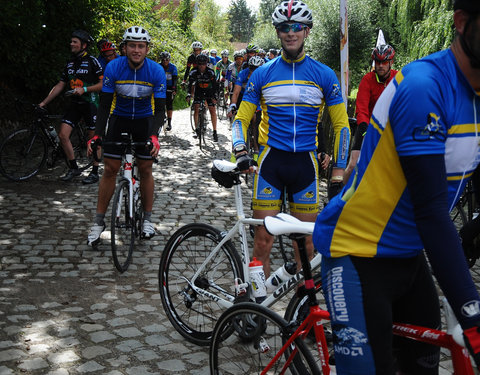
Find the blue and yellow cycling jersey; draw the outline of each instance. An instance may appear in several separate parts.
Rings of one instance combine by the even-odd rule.
[[[334,125],[336,137],[335,155],[338,167],[345,167],[348,155],[349,133],[348,118],[339,83],[334,71],[325,65],[314,60],[307,55],[303,55],[300,59],[292,61],[283,57],[275,59],[256,69],[250,78],[233,127],[233,143],[234,147],[244,142],[244,136],[254,110],[260,104],[262,111],[262,118],[259,128],[259,144],[291,152],[313,151],[317,149],[317,125],[321,118],[325,105],[327,106]]]
[[[111,113],[115,115],[137,119],[153,116],[155,111],[154,102],[154,98],[166,98],[166,78],[164,70],[159,64],[145,57],[143,65],[138,69],[132,69],[128,63],[127,57],[123,56],[112,60],[107,66],[104,76],[102,92],[113,93],[114,95],[111,109]]]
[[[165,72],[166,78],[166,82],[167,88],[171,89],[172,87],[176,86],[176,82],[178,75],[178,71],[176,65],[169,63],[167,68],[166,68],[162,66]]]
[[[318,250],[326,256],[335,257],[350,255],[365,257],[413,257],[423,250],[423,245],[416,226],[411,198],[399,157],[422,155],[444,155],[448,190],[448,203],[451,210],[458,200],[466,184],[479,162],[480,127],[477,116],[480,112],[480,99],[462,73],[451,50],[445,50],[409,64],[401,70],[383,92],[376,104],[363,143],[356,170],[341,193],[333,199],[318,216],[314,233],[314,242]]]

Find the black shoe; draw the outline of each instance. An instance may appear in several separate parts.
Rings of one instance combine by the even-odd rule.
[[[85,184],[91,184],[96,183],[99,181],[99,177],[98,174],[91,172],[87,177],[82,180],[82,183]]]
[[[81,173],[82,172],[78,169],[69,169],[65,175],[59,178],[63,181],[66,182],[70,181],[75,177],[80,175]]]
[[[200,129],[198,128],[196,129],[195,130],[195,135],[192,137],[196,139],[200,136]]]
[[[216,131],[213,131],[213,140],[214,142],[218,142],[218,136]]]
[[[166,131],[171,131],[172,129],[172,128],[171,124],[168,124],[166,128]]]

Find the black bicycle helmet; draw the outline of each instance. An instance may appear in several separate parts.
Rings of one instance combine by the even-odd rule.
[[[196,63],[199,64],[204,64],[208,63],[209,58],[207,58],[209,57],[203,54],[199,54],[196,58]]]
[[[75,30],[74,32],[73,30],[71,37],[74,38],[78,38],[80,41],[89,45],[93,40],[89,33],[83,30]]]

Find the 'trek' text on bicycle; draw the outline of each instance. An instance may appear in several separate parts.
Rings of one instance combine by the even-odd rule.
[[[283,48],[281,57],[262,65],[253,72],[248,82],[245,93],[232,127],[232,135],[234,151],[240,170],[253,171],[251,159],[247,155],[244,135],[257,106],[261,105],[262,113],[269,113],[262,117],[259,129],[259,168],[254,178],[253,205],[254,217],[261,219],[278,213],[281,206],[283,190],[286,186],[291,214],[303,221],[315,221],[319,208],[319,183],[317,154],[317,123],[326,105],[332,120],[336,134],[335,173],[342,174],[346,164],[348,148],[339,153],[339,144],[349,141],[348,117],[341,93],[339,82],[333,70],[305,55],[304,42],[313,24],[312,12],[304,2],[291,0],[283,2],[277,6],[272,16],[274,26]],[[273,240],[263,227],[256,228],[253,255],[264,263],[266,275],[270,270],[270,262],[269,258]],[[306,245],[311,257],[313,253],[313,245],[309,236]],[[296,262],[300,264],[297,253]]]
[[[166,79],[164,70],[160,65],[146,57],[149,50],[150,36],[144,28],[139,26],[132,26],[125,31],[123,38],[126,49],[126,56],[119,57],[107,65],[102,91],[100,95],[100,104],[95,135],[89,142],[88,151],[91,152],[91,142],[103,138],[108,120],[108,131],[104,139],[111,141],[122,141],[121,133],[131,133],[134,142],[143,142],[150,139],[154,147],[150,152],[145,148],[137,148],[136,155],[140,175],[142,203],[144,215],[142,238],[151,238],[156,234],[151,218],[153,203],[154,180],[152,174],[153,159],[157,156],[160,148],[157,135],[158,131],[164,120],[166,89]],[[105,169],[99,187],[96,215],[94,223],[88,236],[88,245],[95,246],[99,243],[101,233],[105,228],[104,218],[110,200],[114,192],[116,176],[121,164],[122,150],[114,145],[104,146]]]
[[[60,178],[64,181],[70,181],[75,177],[81,174],[75,159],[73,146],[70,140],[70,136],[74,127],[79,126],[79,121],[83,118],[89,130],[89,137],[94,136],[95,124],[95,119],[97,114],[98,98],[98,93],[101,89],[102,85],[103,70],[97,59],[87,53],[87,49],[92,40],[91,36],[85,30],[75,30],[71,36],[70,46],[72,57],[68,62],[64,69],[59,82],[55,85],[47,96],[38,106],[44,107],[60,94],[68,87],[71,92],[71,98],[70,105],[62,120],[58,134],[61,145],[69,161],[69,169],[65,175]],[[92,171],[82,182],[86,184],[94,183],[98,181],[98,163],[95,161]]]
[[[455,0],[453,17],[456,37],[449,48],[408,64],[398,72],[377,101],[363,142],[357,167],[340,194],[335,197],[318,216],[313,236],[316,249],[322,253],[322,284],[332,320],[337,374],[400,373],[430,374],[438,372],[440,351],[438,347],[416,342],[392,342],[392,325],[394,321],[437,329],[441,323],[437,291],[432,276],[432,271],[462,328],[465,341],[478,367],[480,363],[480,297],[472,280],[457,232],[449,214],[480,161],[480,125],[477,120],[480,109],[480,2]],[[355,356],[350,355],[353,345],[362,350]],[[394,354],[398,363],[394,369]],[[427,264],[426,253],[431,267]]]

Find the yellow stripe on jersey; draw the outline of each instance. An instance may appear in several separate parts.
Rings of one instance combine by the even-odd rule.
[[[323,92],[323,90],[319,85],[314,82],[310,81],[296,80],[295,81],[291,80],[283,80],[281,81],[276,81],[270,82],[263,86],[262,89],[268,88],[269,87],[285,85],[290,86],[294,85],[309,86],[313,86],[319,89]]]
[[[121,84],[130,84],[143,85],[153,87],[153,83],[144,81],[126,80],[120,81],[120,80],[115,82],[116,85]]]
[[[477,130],[477,125],[473,123],[469,123],[471,124],[464,124],[454,125],[448,130],[448,134],[459,134],[457,135],[464,134],[475,134]]]
[[[357,256],[374,257],[377,252],[377,245],[393,212],[397,205],[406,187],[406,181],[395,147],[393,133],[389,122],[386,127],[373,154],[369,164],[354,194],[346,203],[338,220],[331,243],[331,257],[339,257],[354,252]],[[368,212],[363,202],[367,202],[369,208]]]
[[[236,116],[234,120],[240,120],[242,124],[242,129],[244,141],[245,141],[247,133],[247,130],[251,120],[256,110],[257,106],[251,103],[246,101],[242,101],[239,108]]]

